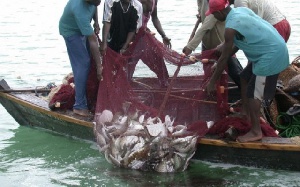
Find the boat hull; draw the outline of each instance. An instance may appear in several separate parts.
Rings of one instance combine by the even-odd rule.
[[[198,147],[193,159],[212,162],[221,163],[235,164],[247,166],[252,166],[262,168],[279,169],[300,171],[299,159],[300,157],[300,145],[294,144],[290,138],[264,138],[262,141],[249,143],[227,142],[216,138],[206,137],[199,140]],[[52,132],[83,139],[95,141],[95,138],[93,132],[93,117],[82,117],[75,115],[70,111],[51,111],[48,107],[48,103],[40,97],[36,97],[33,93],[6,93],[0,92],[0,102],[12,117],[21,125],[45,129],[49,130]],[[198,111],[194,116],[199,116]]]
[[[236,165],[250,166],[252,167],[274,169],[287,170],[300,171],[300,166],[299,162],[300,150],[272,150],[267,148],[263,149],[249,148],[241,148],[229,146],[218,146],[211,144],[206,144],[199,142],[196,153],[195,152],[194,158],[199,160],[211,162],[216,163],[228,163]]]
[[[21,125],[25,126],[36,127],[52,131],[58,133],[66,135],[94,141],[93,128],[93,124],[91,119],[87,119],[90,121],[85,121],[84,119],[80,119],[72,117],[67,115],[68,111],[62,112],[55,112],[50,110],[46,108],[47,104],[45,101],[41,100],[40,103],[46,107],[35,105],[12,95],[3,93],[0,93],[0,102],[10,115]],[[21,97],[26,96],[26,94],[17,94]]]

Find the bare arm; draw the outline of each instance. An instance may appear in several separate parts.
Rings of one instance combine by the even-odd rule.
[[[208,16],[203,20],[203,22],[201,26],[197,31],[194,36],[183,49],[183,54],[184,52],[186,56],[187,55],[191,54],[191,52],[197,48],[201,42],[205,34],[211,30],[216,24],[217,22],[217,20],[212,14]]]
[[[167,47],[171,48],[171,39],[168,38],[165,33],[162,27],[159,19],[157,15],[157,4],[158,0],[157,0],[155,6],[155,7],[151,15],[152,20],[153,24],[157,31],[161,36],[163,40],[163,42]]]
[[[120,54],[123,54],[127,49],[130,43],[133,39],[135,35],[135,32],[129,32],[127,35],[126,41],[123,45],[123,46],[120,51]]]
[[[106,54],[107,44],[108,36],[111,25],[111,23],[109,22],[103,22],[102,37],[102,42],[100,46],[101,55],[105,55]]]
[[[197,16],[197,20],[194,27],[189,39],[188,42],[190,42],[194,36],[197,30],[199,25],[201,22],[201,17]]]
[[[94,59],[96,63],[97,75],[98,80],[101,80],[102,78],[102,69],[101,58],[98,45],[99,46],[97,37],[95,33],[91,34],[93,35],[88,36],[88,39],[90,47],[91,52]]]
[[[227,62],[230,57],[233,53],[234,51],[236,52],[238,48],[234,47],[233,49],[234,44],[233,42],[236,32],[234,29],[230,29],[228,27],[225,31],[225,40],[221,56],[220,57],[217,62],[216,68],[206,88],[208,94],[215,90],[215,85],[217,81],[218,80],[219,80],[222,73],[227,65]]]
[[[94,23],[93,25],[95,34],[98,35],[100,31],[100,28],[98,18],[98,12],[97,7],[95,13],[93,17]]]

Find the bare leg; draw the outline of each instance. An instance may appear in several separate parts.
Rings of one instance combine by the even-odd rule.
[[[248,102],[250,122],[251,122],[252,126],[249,132],[242,136],[237,137],[237,141],[242,142],[247,142],[261,140],[262,138],[262,132],[259,121],[260,121],[260,111],[261,101],[257,99],[248,99],[249,102]]]
[[[241,78],[241,95],[242,105],[242,109],[241,114],[246,115],[249,121],[250,121],[249,116],[249,110],[248,103],[249,103],[246,92],[247,92],[247,89],[248,83],[245,79]]]
[[[240,113],[236,113],[229,116],[233,117],[237,117],[242,118],[246,120],[250,121],[249,115],[248,104],[248,99],[246,93],[247,89],[247,85],[248,85],[247,81],[242,78],[240,79],[241,85],[241,99],[242,107]]]

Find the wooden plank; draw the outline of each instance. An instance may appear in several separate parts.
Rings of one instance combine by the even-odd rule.
[[[274,137],[265,137],[262,139],[262,143],[275,144],[296,144],[291,140],[293,139],[288,138]]]
[[[296,151],[300,152],[300,146],[294,143],[290,144],[276,144],[264,143],[261,141],[252,142],[242,143],[232,141],[226,142],[222,140],[211,139],[205,138],[203,138],[198,141],[199,145],[200,144],[212,145],[218,147],[218,146],[223,147],[230,147],[248,149],[253,149],[272,150],[291,151]]]

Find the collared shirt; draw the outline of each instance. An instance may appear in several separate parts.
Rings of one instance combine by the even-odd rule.
[[[288,50],[286,44],[284,40],[274,27],[269,23],[261,18],[257,15],[251,10],[247,8],[243,7],[237,8],[232,8],[228,15],[227,15],[225,27],[233,29],[237,31],[237,33],[234,38],[234,43],[237,47],[243,51],[248,60],[253,63],[253,74],[260,76],[268,76],[280,73],[283,70],[289,65],[289,57]]]
[[[208,9],[208,5],[207,0],[199,0],[197,1],[198,5],[198,11],[201,17],[202,24],[200,28],[198,29],[193,38],[187,45],[188,49],[195,50],[201,42],[205,47],[207,49],[212,49],[216,47],[224,41],[224,39],[225,23],[223,22],[218,21],[212,14],[206,17],[205,14]]]
[[[246,7],[250,9],[263,19],[270,23],[270,24],[274,25],[286,18],[276,6],[275,3],[270,0],[235,0],[234,3],[234,7]]]
[[[69,1],[65,7],[62,15],[59,22],[59,32],[61,35],[66,37],[78,34],[86,36],[91,36],[94,32],[94,31],[90,23],[95,13],[96,8],[97,7],[93,5],[88,3],[84,0],[69,0]]]

